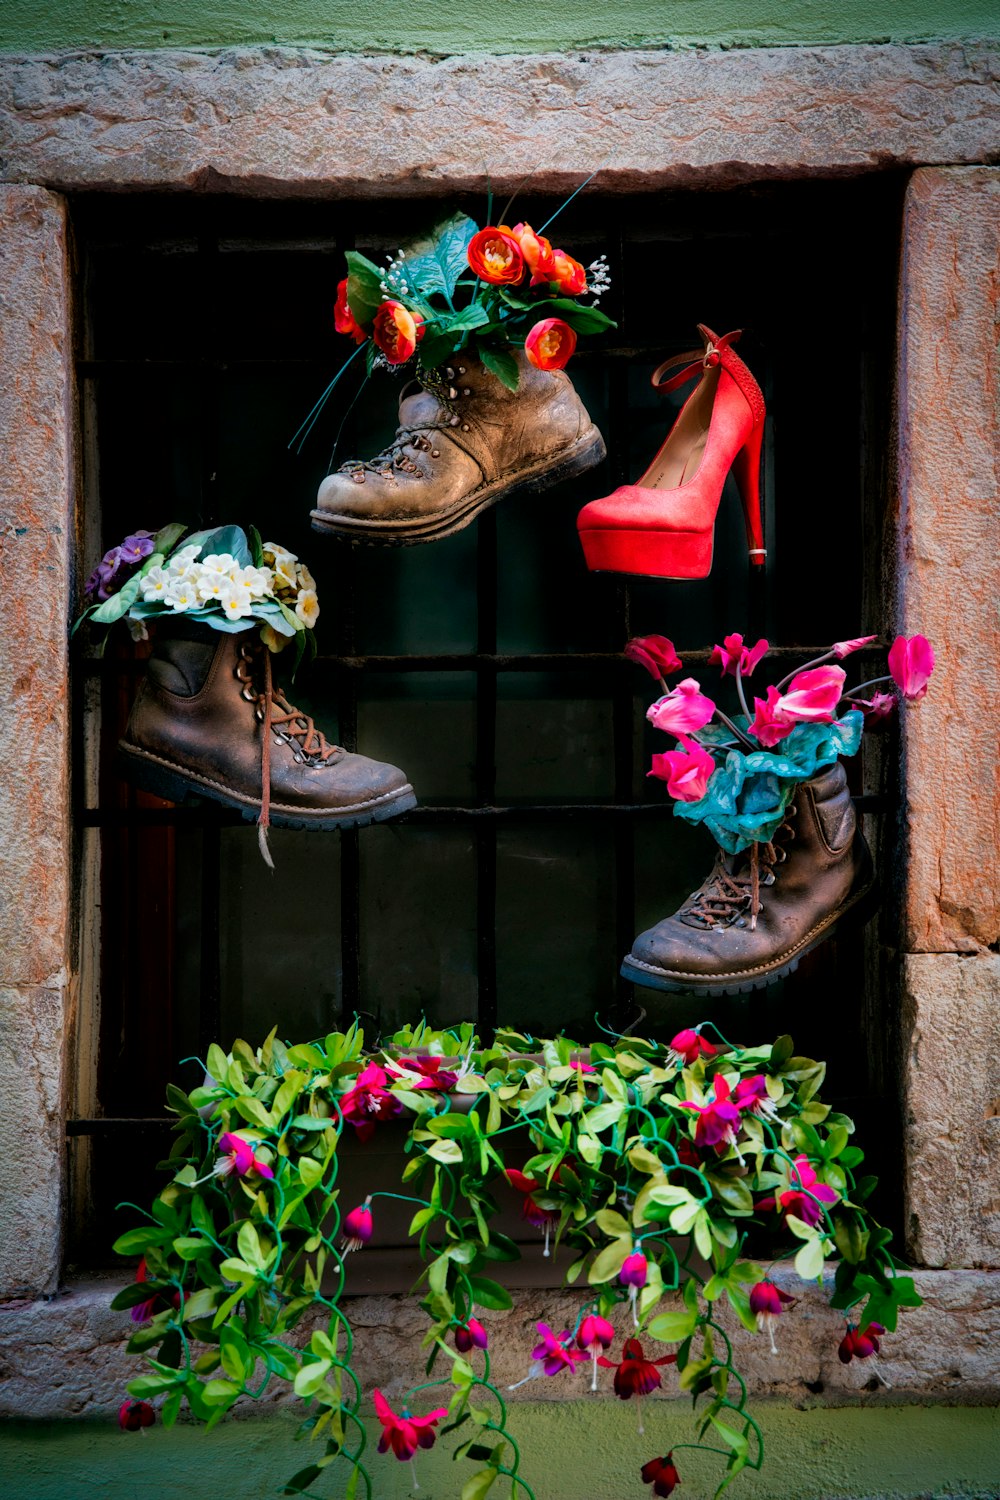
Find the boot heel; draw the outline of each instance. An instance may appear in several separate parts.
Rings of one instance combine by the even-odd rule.
[[[744,446],[735,457],[732,469],[740,494],[743,508],[750,562],[756,566],[764,566],[766,559],[762,521],[761,492],[761,459],[764,430],[764,422],[757,422]]]

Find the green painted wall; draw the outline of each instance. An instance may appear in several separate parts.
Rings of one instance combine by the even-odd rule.
[[[268,6],[249,0],[2,0],[0,7],[0,48],[37,52],[57,49],[312,43],[340,50],[515,51],[607,45],[740,46],[953,38],[995,35],[999,26],[996,0],[743,0],[530,0],[284,0]]]
[[[993,1500],[1000,1492],[1000,1414],[994,1409],[892,1407],[877,1395],[861,1408],[807,1411],[767,1404],[754,1411],[764,1428],[768,1457],[763,1475],[745,1474],[728,1493],[736,1500]],[[0,1430],[0,1470],[5,1500],[197,1500],[214,1494],[232,1500],[271,1500],[279,1483],[308,1460],[307,1445],[292,1442],[293,1422],[272,1418],[225,1423],[210,1434],[188,1426],[136,1434],[120,1433],[114,1423],[9,1424]],[[690,1435],[688,1403],[647,1401],[645,1438],[637,1437],[634,1405],[607,1399],[516,1407],[511,1423],[522,1446],[525,1473],[540,1500],[639,1500],[647,1494],[637,1472],[644,1461]],[[471,1467],[453,1465],[446,1443],[418,1457],[419,1492],[427,1500],[456,1500]],[[410,1469],[387,1455],[370,1454],[375,1500],[403,1500],[412,1493]],[[719,1477],[699,1456],[679,1447],[674,1455],[683,1479],[677,1500],[708,1500]],[[327,1483],[322,1493],[343,1494],[342,1486]]]

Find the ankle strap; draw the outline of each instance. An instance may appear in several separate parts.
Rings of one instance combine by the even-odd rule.
[[[742,330],[735,330],[719,338],[703,325],[698,325],[705,341],[705,349],[693,349],[666,360],[654,372],[650,380],[654,388],[667,394],[693,378],[722,363],[728,367],[729,362],[725,357],[731,346],[740,340]],[[680,366],[684,367],[668,379],[661,378],[670,370]]]

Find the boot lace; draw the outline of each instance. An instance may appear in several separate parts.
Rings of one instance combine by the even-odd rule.
[[[711,928],[729,926],[736,922],[754,929],[761,909],[760,888],[775,884],[775,868],[787,860],[787,846],[796,836],[793,820],[798,809],[792,803],[786,810],[783,820],[770,841],[763,843],[755,841],[734,870],[727,869],[724,856],[719,855],[711,875],[702,888],[692,896],[679,915],[687,924]],[[748,925],[741,919],[749,913]]]
[[[349,460],[341,465],[340,472],[350,476],[355,483],[364,483],[368,472],[395,483],[395,470],[418,475],[423,472],[407,449],[428,454],[433,460],[441,455],[432,435],[462,425],[462,418],[453,405],[457,399],[472,393],[469,388],[458,388],[450,382],[466,373],[464,367],[426,370],[423,366],[418,366],[416,378],[421,386],[436,398],[442,410],[443,420],[398,428],[394,438],[381,452],[367,460]]]

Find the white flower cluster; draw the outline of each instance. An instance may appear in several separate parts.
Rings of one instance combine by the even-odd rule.
[[[597,304],[601,296],[609,290],[611,283],[611,279],[606,255],[602,253],[587,269],[587,284],[589,292],[593,294],[593,305]]]
[[[319,610],[315,581],[308,568],[298,560],[297,556],[276,544],[264,542],[263,547],[263,558],[272,574],[272,593],[296,614],[307,628],[314,628]]]
[[[401,249],[396,258],[390,255],[386,256],[387,269],[380,283],[380,288],[384,294],[398,296],[407,294],[410,290],[404,269],[406,257]]]
[[[144,603],[164,605],[176,614],[216,606],[232,621],[252,617],[256,603],[277,598],[293,610],[307,628],[314,627],[319,610],[314,579],[292,554],[275,544],[266,544],[263,567],[241,566],[230,553],[213,554],[200,558],[198,545],[180,548],[161,565],[151,568],[142,579],[141,594]]]

